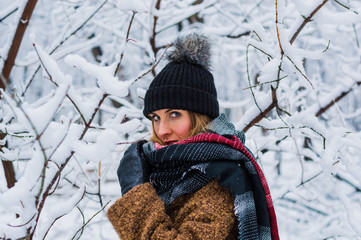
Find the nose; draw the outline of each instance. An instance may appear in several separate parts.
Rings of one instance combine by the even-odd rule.
[[[163,140],[167,138],[171,133],[171,129],[169,125],[166,121],[160,121],[158,128],[158,130],[157,134],[159,138]]]

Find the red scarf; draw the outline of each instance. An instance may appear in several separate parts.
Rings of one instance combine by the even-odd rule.
[[[262,185],[265,192],[267,204],[267,208],[268,208],[271,226],[271,231],[272,239],[275,240],[279,239],[277,223],[276,216],[271,196],[269,188],[266,179],[262,170],[252,155],[238,138],[234,136],[230,139],[217,134],[211,133],[202,133],[204,134],[197,135],[187,139],[173,143],[176,144],[185,144],[192,143],[209,142],[225,144],[231,146],[231,147],[240,151],[246,155],[251,161],[255,167],[258,174],[261,180]]]

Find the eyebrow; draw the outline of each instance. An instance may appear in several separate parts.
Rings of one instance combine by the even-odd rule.
[[[156,113],[152,112],[148,114],[148,116],[153,115],[158,115]],[[164,112],[167,113],[171,111],[176,109],[168,109]]]

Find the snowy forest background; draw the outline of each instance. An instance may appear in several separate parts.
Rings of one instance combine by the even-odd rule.
[[[0,197],[0,239],[118,239],[105,214],[106,210],[121,194],[116,175],[116,168],[123,153],[130,143],[149,136],[150,123],[142,115],[142,98],[151,80],[167,62],[164,57],[169,45],[178,34],[197,29],[209,36],[213,45],[213,72],[218,92],[221,109],[239,130],[246,131],[246,144],[254,153],[268,180],[275,206],[281,239],[361,239],[361,9],[360,0],[170,0],[59,0],[55,1],[19,0],[0,0],[0,64],[1,76],[0,123],[1,138]]]

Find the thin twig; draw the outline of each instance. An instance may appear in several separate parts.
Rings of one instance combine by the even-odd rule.
[[[106,93],[104,93],[102,98],[99,102],[97,107],[95,109],[92,115],[90,120],[88,121],[90,122],[85,122],[85,129],[83,131],[79,140],[82,140],[86,133],[90,127],[91,124],[94,119],[95,116],[100,108],[100,107],[106,98],[106,97],[110,95]]]
[[[261,113],[257,116],[244,128],[243,129],[244,132],[248,131],[249,129],[260,121],[265,117],[266,117],[269,112],[275,107],[278,105],[277,92],[276,92],[277,90],[271,86],[272,96],[272,101],[270,105],[267,108],[260,112]]]
[[[296,140],[292,135],[291,128],[289,128],[289,132],[292,139],[294,143],[296,149],[297,155],[298,158],[301,166],[301,185],[304,181],[304,163],[302,158],[301,155],[300,151],[297,144]]]
[[[307,209],[317,213],[323,216],[328,216],[328,213],[327,213],[323,211],[307,205],[304,203],[297,201],[297,200],[285,197],[284,197],[280,200],[285,200],[297,205],[302,206]]]
[[[139,76],[135,79],[133,81],[131,84],[133,84],[142,78],[146,75],[151,72],[153,72],[156,67],[164,57],[166,52],[171,45],[172,44],[168,44],[165,49],[163,53],[160,58],[156,61],[156,63],[152,65],[152,66],[149,70],[145,72],[141,75]]]
[[[358,186],[357,186],[349,181],[349,180],[346,179],[341,176],[339,175],[341,174],[337,174],[336,173],[335,178],[346,183],[352,187],[357,191],[355,192],[361,192],[361,188]]]
[[[253,29],[253,33],[256,35],[260,42],[262,42],[262,40],[258,33],[254,30]]]
[[[276,26],[277,37],[281,53],[282,57],[284,53],[284,52],[281,42],[280,37],[278,25],[279,24],[278,17],[278,0],[276,0],[275,3],[275,12],[276,16],[275,20]]]
[[[21,103],[17,103],[17,107],[22,113],[24,115],[35,134],[35,140],[38,142],[39,146],[44,158],[44,163],[41,176],[38,177],[42,179],[39,193],[36,195],[35,200],[35,205],[37,206],[39,202],[39,199],[41,195],[44,185],[45,180],[45,176],[46,168],[48,163],[48,159],[45,152],[45,149],[42,144],[40,140],[40,135],[37,130],[34,124],[30,118],[21,105]],[[3,97],[8,104],[10,107],[11,105],[11,104],[7,96],[3,91],[3,89],[0,89],[0,92]]]
[[[138,12],[134,11],[133,12],[128,28],[126,36],[125,43],[123,50],[120,56],[120,59],[117,65],[116,69],[114,73],[114,77],[115,77],[119,70],[123,59],[126,47],[129,40],[129,36],[131,27],[136,13]]]
[[[337,102],[347,95],[348,94],[354,89],[352,88],[349,89],[349,90],[341,92],[341,94],[328,103],[328,104],[321,108],[319,110],[315,115],[317,117],[319,117],[325,112],[332,106]],[[359,86],[361,83],[360,81],[360,84],[356,84]]]
[[[36,214],[34,214],[28,221],[24,223],[19,225],[15,225],[7,224],[8,226],[13,227],[22,227],[28,224],[29,223],[35,218]]]
[[[279,30],[278,7],[278,1],[276,0],[275,8],[276,14],[276,24],[277,38],[281,54],[280,65],[279,63],[278,70],[277,79],[278,79],[276,88],[273,91],[273,96],[274,94],[276,100],[273,99],[272,103],[262,112],[251,121],[243,130],[246,131],[255,124],[257,123],[263,118],[275,107],[279,110],[286,113],[285,111],[280,108],[279,108],[276,94],[276,90],[278,89],[280,81],[278,81],[285,77],[281,77],[282,66],[282,62],[284,55],[284,50],[282,44]],[[308,18],[305,18],[304,22],[301,25],[297,30],[293,36],[290,41],[291,45],[305,26],[320,9],[322,7],[326,4],[328,0],[324,0],[322,4],[321,4],[312,12]],[[311,85],[313,87],[312,83],[310,81],[295,64],[289,57],[288,58],[294,65],[297,71],[299,71],[302,75]],[[259,50],[261,50],[254,46],[252,47],[254,47]],[[334,103],[330,103],[331,106]],[[263,50],[262,52],[266,54]],[[270,58],[271,56],[267,54]],[[317,114],[321,114],[323,113],[319,113]],[[324,141],[325,143],[325,138]]]
[[[0,18],[0,23],[8,17],[14,13],[18,10],[18,7],[17,7],[14,9],[2,18]]]
[[[292,63],[298,72],[309,82],[312,88],[314,88],[312,83],[308,78],[299,68],[292,60],[289,56],[286,56],[288,60]]]
[[[72,239],[72,240],[75,239],[76,235],[81,231],[82,231],[87,224],[97,215],[102,211],[103,211],[103,209],[112,201],[109,201],[97,212],[85,223],[83,225],[75,234]],[[78,237],[77,239],[79,239]]]
[[[351,10],[351,8],[342,3],[337,0],[334,0],[335,2],[344,8],[353,12],[356,14],[360,14],[356,11],[354,10]]]
[[[43,238],[43,240],[45,239],[49,231],[56,221],[65,215],[64,213],[63,215],[59,216],[56,218],[54,220],[49,227],[46,232]],[[83,193],[81,197],[77,202],[75,205],[75,206],[78,205],[79,202],[84,198],[86,190],[85,186],[84,189]]]
[[[279,81],[277,81],[277,85],[274,89],[272,85],[271,87],[272,95],[272,101],[270,105],[264,110],[262,111],[259,106],[257,106],[260,110],[260,114],[253,119],[243,130],[245,132],[254,125],[263,119],[274,107],[278,106],[277,91],[277,89],[279,85]],[[277,79],[279,80],[281,79],[280,76],[282,61],[284,53],[283,50],[279,35],[278,26],[278,1],[276,0],[275,8],[276,10],[276,21],[277,35],[281,52],[281,60],[278,69]]]
[[[63,137],[58,144],[54,149],[54,151],[49,155],[49,159],[51,159],[53,155],[53,153],[54,155],[56,151],[64,141],[67,136],[69,132],[70,127],[72,122],[73,121],[69,120],[69,124],[68,124],[66,132]]]
[[[250,35],[251,31],[246,31],[246,32],[236,35],[232,35],[230,34],[226,35],[226,37],[234,39],[236,38],[240,38],[241,37]]]
[[[74,151],[72,151],[69,156],[65,159],[65,161],[60,167],[51,181],[44,192],[42,199],[37,207],[38,211],[37,218],[31,232],[28,237],[28,239],[32,239],[34,234],[37,227],[38,221],[46,199],[49,194],[50,190],[52,189],[54,185],[57,181],[60,176],[60,174],[67,164],[73,155],[74,153]]]
[[[302,182],[298,185],[296,186],[297,188],[304,185],[305,184],[309,182],[317,177],[323,173],[322,171],[318,173],[312,177]]]
[[[269,106],[256,117],[244,128],[243,127],[243,132],[247,132],[250,128],[263,119],[274,107],[273,101]]]
[[[272,83],[277,82],[287,77],[287,75],[284,76],[280,78],[280,79],[268,81],[261,83],[259,83],[255,85],[244,88],[243,89],[243,90],[247,90],[247,89],[259,87],[265,85],[263,84],[268,84]]]
[[[291,44],[293,44],[293,43],[296,39],[302,30],[306,25],[321,8],[330,0],[324,0],[319,6],[315,8],[313,12],[306,18],[304,20],[300,26],[296,31],[292,37],[290,41]]]
[[[29,239],[32,239],[33,236],[37,227],[38,221],[42,210],[49,193],[52,188],[57,181],[57,180],[60,176],[61,173],[70,160],[73,156],[75,152],[71,151],[69,155],[61,165],[58,171],[56,172],[51,181],[48,185],[38,206],[38,211],[37,218],[35,222],[35,224],[31,230],[33,231],[29,234]],[[109,94],[104,94],[102,99],[100,101],[97,108],[95,108],[94,112],[91,117],[91,118],[88,123],[85,123],[86,126],[81,135],[79,139],[81,141],[90,127],[91,123],[100,107],[103,102],[108,95]]]
[[[160,49],[156,47],[155,38],[157,33],[156,32],[156,27],[158,19],[158,16],[156,15],[154,15],[153,19],[153,23],[152,34],[150,38],[150,44],[152,48],[155,57],[159,50]],[[160,8],[161,0],[157,0],[155,7],[155,9],[159,10]],[[153,75],[155,75],[155,73],[153,70]]]
[[[49,78],[49,79],[55,86],[59,87],[57,83],[53,80],[52,76],[49,72],[47,68],[42,60],[38,51],[35,44],[33,44],[33,46],[38,57],[41,65],[47,74]],[[67,93],[66,96],[71,102],[80,115],[81,119],[82,117],[83,122],[86,122],[86,120],[84,116],[75,102]]]
[[[68,40],[73,36],[87,24],[95,15],[108,1],[109,0],[105,0],[87,19],[76,29],[72,32],[63,40],[51,51],[50,51],[49,55],[51,55]],[[27,84],[23,93],[22,92],[22,96],[24,96],[33,80],[40,69],[40,64],[37,69],[35,71]]]
[[[257,47],[252,44],[248,44],[258,50],[266,55],[271,59],[273,59],[272,55],[269,54],[264,51],[264,50]]]
[[[77,208],[79,211],[82,217],[83,222],[83,226],[85,223],[85,218],[84,214],[81,209],[77,206]],[[78,238],[79,239],[82,235],[84,231],[84,228],[82,228],[81,232]]]
[[[103,207],[103,203],[101,193],[101,162],[99,162],[99,166],[98,177],[98,192],[97,194],[99,198],[100,206]]]
[[[328,44],[324,50],[323,49],[322,53],[325,53],[329,48],[331,42],[330,41],[329,39]]]
[[[352,24],[354,30],[356,41],[357,46],[359,49],[360,45],[358,35],[355,24]]]
[[[11,42],[11,45],[6,56],[3,67],[0,74],[0,88],[6,89],[10,83],[10,77],[16,58],[17,58],[21,43],[24,37],[25,32],[28,26],[33,12],[37,3],[37,0],[28,0],[24,8],[20,18],[18,22],[16,30]],[[2,161],[3,166],[8,188],[14,187],[16,180],[14,168],[11,162],[6,161]]]
[[[48,195],[52,195],[56,190],[59,184],[61,179],[60,176],[59,176],[55,185],[52,192],[49,192]],[[51,162],[55,164],[57,167],[59,171],[60,167],[56,162],[49,160],[49,162]]]
[[[255,103],[255,104],[261,113],[262,111],[258,104],[254,93],[253,88],[251,88],[251,83],[249,69],[249,63],[248,58],[249,46],[251,45],[248,45],[246,51],[246,67],[248,82],[251,92],[253,99]]]
[[[38,133],[36,128],[32,121],[28,115],[22,107],[21,104],[18,104],[18,108],[22,111],[23,115],[25,116],[32,128],[36,136],[35,139],[38,143],[40,147],[44,157],[44,162],[41,176],[41,183],[39,192],[36,197],[35,205],[38,206],[39,200],[40,197],[44,187],[46,170],[48,165],[49,158],[46,156],[44,147],[43,146],[40,139],[43,134],[48,127],[51,121],[48,121],[44,127],[44,128],[41,133]],[[57,107],[57,109],[55,109],[54,114],[52,117],[56,114],[61,105],[60,103]],[[65,95],[64,98],[60,101],[63,102],[65,97]],[[67,90],[68,92],[69,87],[69,85]]]

